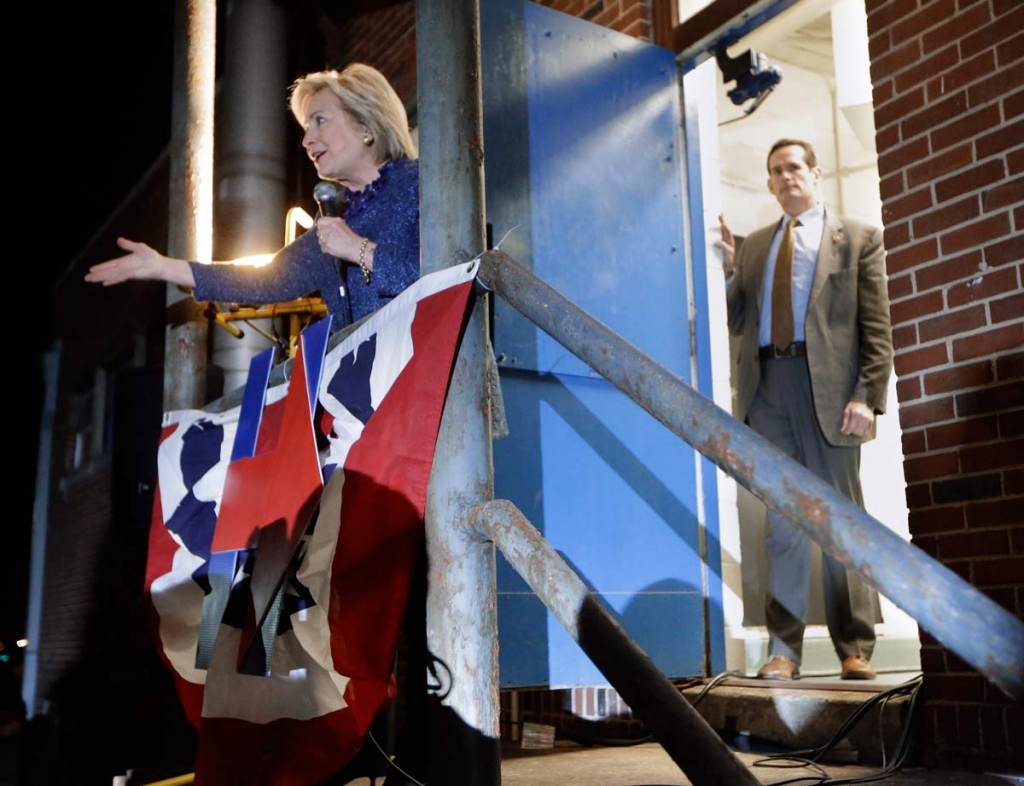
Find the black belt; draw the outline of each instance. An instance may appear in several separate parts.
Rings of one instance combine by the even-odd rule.
[[[790,358],[802,356],[806,356],[806,342],[792,342],[788,346],[781,350],[777,349],[774,344],[760,347],[758,353],[761,360],[781,358]]]

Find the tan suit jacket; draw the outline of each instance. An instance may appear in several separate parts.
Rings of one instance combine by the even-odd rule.
[[[889,303],[882,236],[880,229],[826,212],[822,237],[811,288],[805,324],[807,353],[816,417],[826,441],[833,446],[857,446],[875,437],[875,425],[862,437],[840,434],[844,408],[849,401],[864,402],[878,414],[884,413],[893,360]],[[752,231],[736,250],[734,278],[729,283],[727,299],[729,332],[741,337],[736,378],[736,418],[745,420],[760,380],[760,362],[758,356],[760,309],[768,250],[778,224]]]

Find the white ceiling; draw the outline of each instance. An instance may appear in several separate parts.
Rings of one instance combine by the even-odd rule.
[[[750,49],[764,53],[772,65],[790,63],[815,73],[834,76],[831,17],[829,12],[837,0],[802,0],[730,47],[730,54],[736,56]]]

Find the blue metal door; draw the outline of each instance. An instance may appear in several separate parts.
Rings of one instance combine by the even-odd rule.
[[[528,2],[481,0],[487,219],[495,245],[691,384],[690,280],[684,220],[687,199],[679,74],[673,52]],[[698,503],[698,458],[693,449],[496,296],[493,333],[511,435],[494,443],[495,496],[513,501],[601,599],[656,664],[670,677],[702,675],[722,666],[720,646],[709,646],[708,618],[721,639],[721,577],[707,569],[709,550],[717,560],[717,520],[710,522]],[[608,682],[503,558],[498,561],[500,671],[502,687],[600,685]]]

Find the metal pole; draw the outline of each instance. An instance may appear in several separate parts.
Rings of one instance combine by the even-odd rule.
[[[788,517],[827,552],[843,562],[919,622],[922,627],[1015,699],[1024,695],[1024,623],[929,555],[896,535],[869,514],[683,381],[501,252],[492,250],[482,256],[479,279],[651,414],[737,480],[771,508]]]
[[[500,763],[495,553],[493,543],[481,540],[468,526],[468,512],[476,505],[493,497],[490,409],[486,370],[487,334],[487,296],[477,299],[461,344],[440,428],[426,505],[427,573],[427,644],[442,684],[429,703],[428,746],[430,782],[458,786],[487,786],[500,783]],[[483,213],[482,92],[480,81],[479,9],[477,0],[417,0],[416,8],[422,271],[430,272],[467,261],[485,249],[486,235]]]
[[[471,513],[471,523],[485,536],[491,539],[625,700],[634,714],[654,735],[695,786],[730,784],[756,784],[760,783],[675,686],[671,683],[515,505],[507,500],[496,500],[479,506]]]
[[[212,257],[213,149],[216,0],[176,0],[171,142],[170,149],[169,230],[168,255],[175,258],[208,259]],[[205,321],[190,320],[180,325],[168,325],[165,332],[164,389],[163,410],[201,407],[206,397],[207,327]],[[174,285],[167,285],[167,307],[191,296]]]

